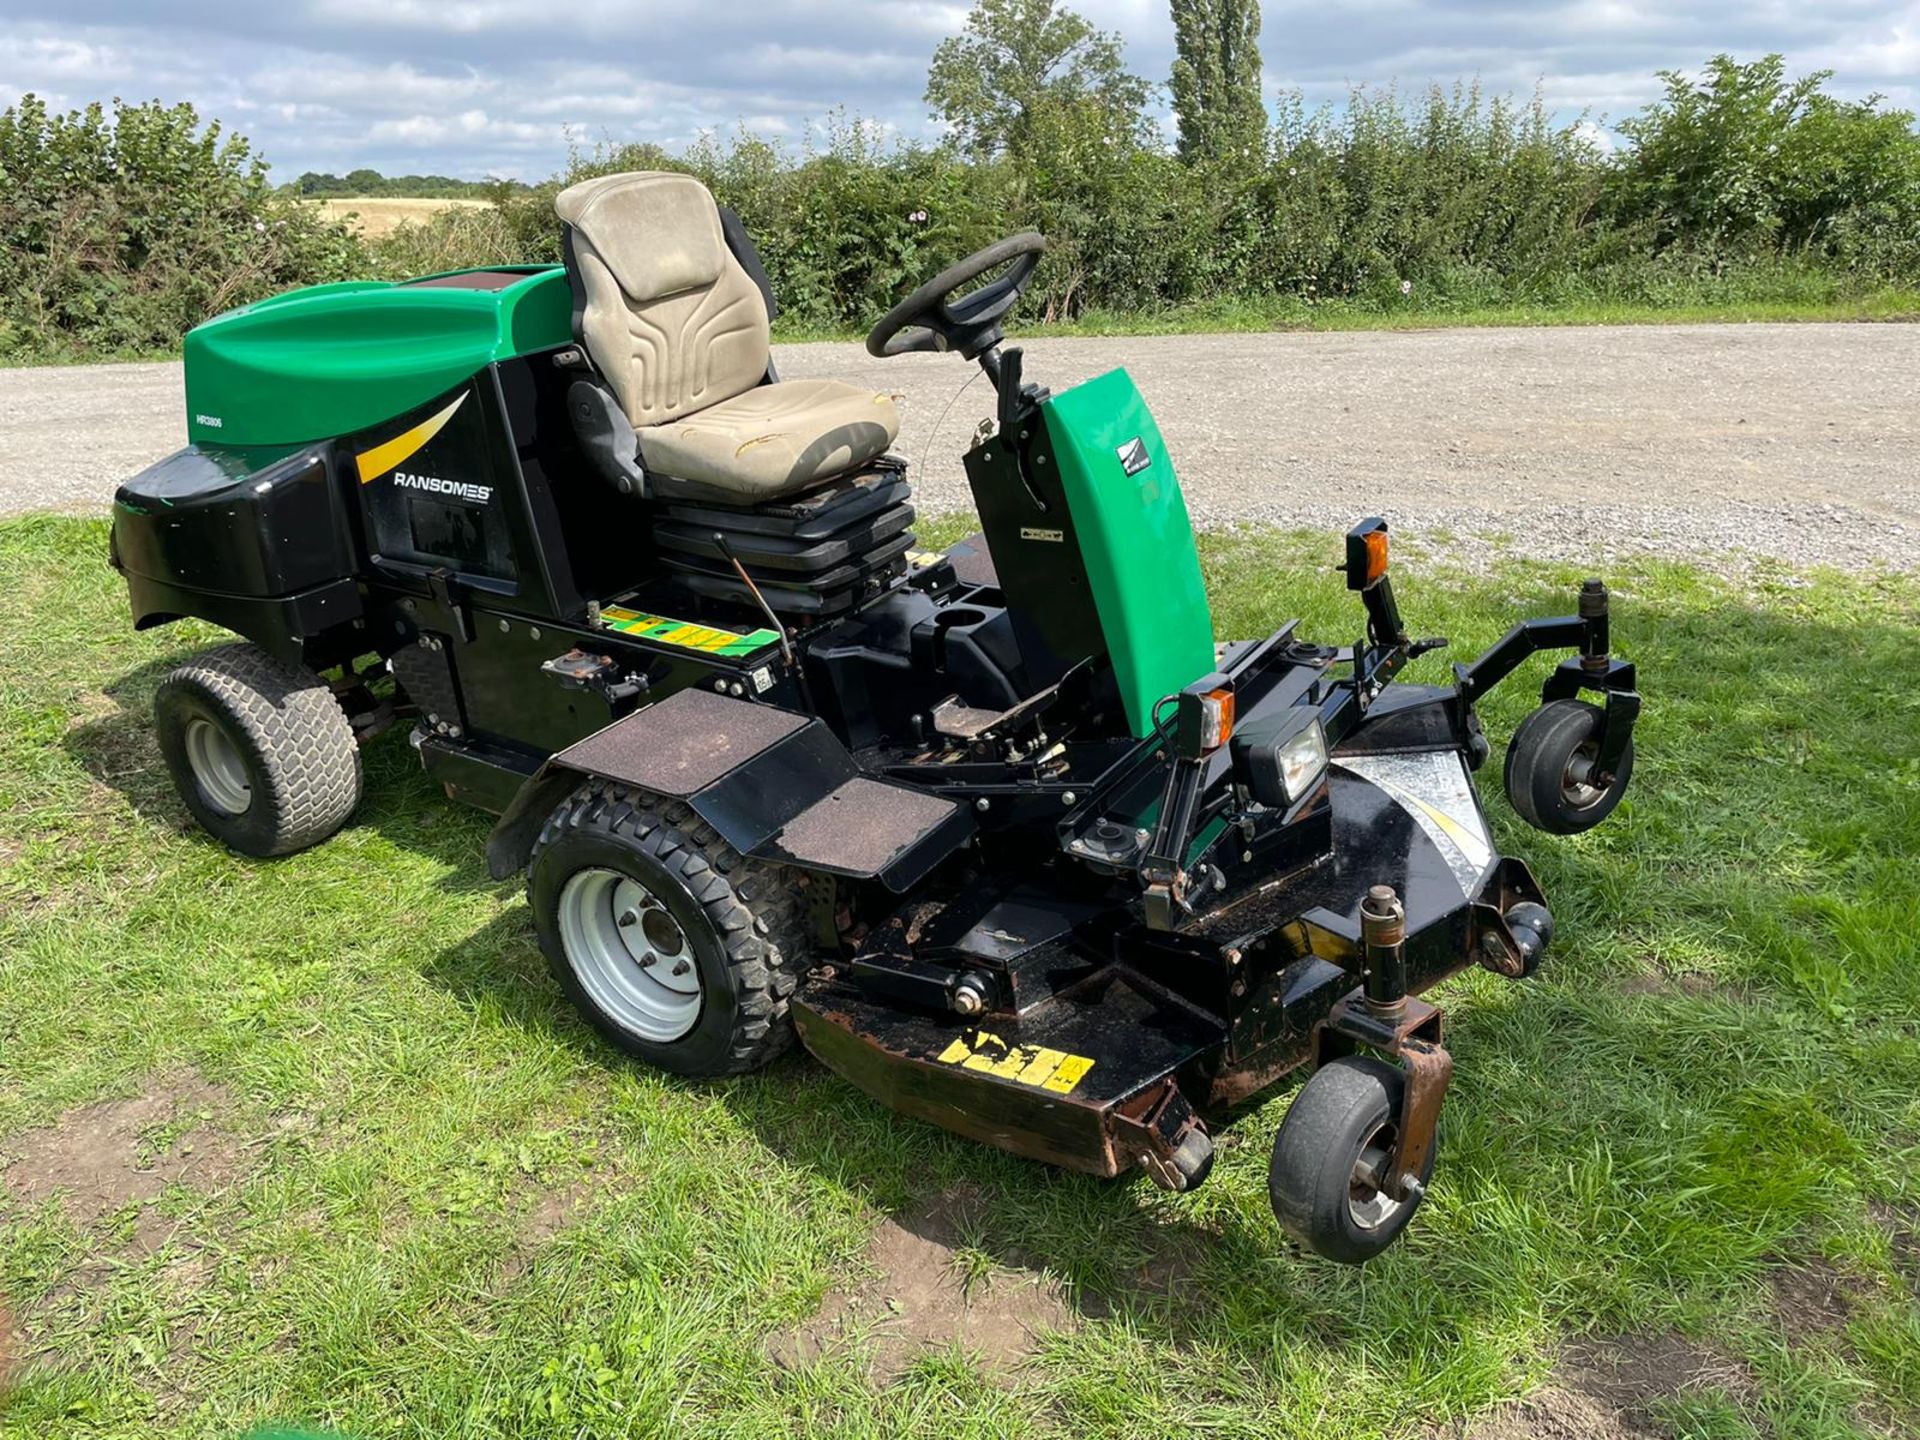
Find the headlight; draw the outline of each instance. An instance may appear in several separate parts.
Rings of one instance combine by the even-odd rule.
[[[1316,715],[1301,722],[1297,712],[1291,716],[1279,717],[1236,735],[1233,742],[1236,773],[1255,801],[1270,808],[1287,809],[1304,798],[1317,784],[1328,766],[1328,751],[1324,728]]]
[[[1275,761],[1288,803],[1295,803],[1311,790],[1327,767],[1328,755],[1324,729],[1317,717],[1303,730],[1275,747]]]

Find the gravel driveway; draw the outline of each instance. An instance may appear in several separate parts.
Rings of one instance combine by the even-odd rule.
[[[1058,390],[1120,363],[1130,368],[1161,422],[1199,525],[1259,520],[1340,529],[1364,513],[1384,513],[1400,529],[1526,536],[1531,549],[1582,558],[1620,550],[1737,551],[1800,563],[1852,563],[1863,557],[1912,567],[1920,534],[1920,325],[1804,325],[1522,329],[1037,340],[1029,346],[1027,375]],[[181,444],[183,401],[177,364],[0,370],[0,513],[42,508],[100,511],[120,478]],[[993,401],[984,378],[960,393],[972,371],[950,356],[916,355],[875,362],[854,344],[780,346],[776,361],[787,378],[835,375],[903,395],[902,450],[915,460],[919,503],[928,514],[969,504],[958,455]]]

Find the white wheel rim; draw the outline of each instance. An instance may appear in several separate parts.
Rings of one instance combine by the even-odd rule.
[[[185,733],[185,748],[189,764],[204,801],[223,814],[238,816],[251,806],[252,792],[245,764],[236,745],[222,729],[206,718],[195,716],[188,721]]]
[[[1390,1222],[1406,1204],[1371,1184],[1371,1177],[1383,1175],[1393,1148],[1391,1126],[1383,1124],[1371,1132],[1363,1144],[1349,1183],[1348,1209],[1354,1224],[1363,1230],[1374,1230]]]
[[[607,868],[587,868],[572,875],[562,889],[558,909],[561,942],[569,966],[600,1010],[624,1029],[652,1043],[671,1043],[687,1035],[698,1021],[703,999],[699,966],[687,937],[661,899],[632,877]]]

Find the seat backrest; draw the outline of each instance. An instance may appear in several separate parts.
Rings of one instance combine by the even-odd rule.
[[[750,389],[766,375],[770,355],[769,318],[762,292],[728,247],[716,203],[705,187],[692,177],[670,172],[638,172],[599,177],[566,188],[555,199],[556,214],[567,225],[581,341],[635,428],[656,425],[705,408]]]

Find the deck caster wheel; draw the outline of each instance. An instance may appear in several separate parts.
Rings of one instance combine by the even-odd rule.
[[[1214,1142],[1205,1130],[1197,1126],[1187,1133],[1171,1153],[1163,1156],[1150,1154],[1142,1158],[1142,1164],[1155,1184],[1163,1189],[1178,1193],[1189,1193],[1205,1182],[1213,1167],[1215,1156]]]
[[[1491,754],[1491,743],[1486,734],[1481,720],[1476,710],[1469,708],[1467,713],[1465,759],[1470,771],[1479,772]]]
[[[1524,821],[1543,832],[1562,835],[1578,833],[1595,826],[1614,810],[1627,789],[1633,766],[1634,751],[1630,740],[1610,781],[1602,784],[1594,774],[1604,713],[1589,702],[1559,699],[1540,707],[1522,721],[1509,743],[1505,765],[1505,786],[1510,803]]]
[[[1521,955],[1521,978],[1530,977],[1536,973],[1542,958],[1554,936],[1554,919],[1545,906],[1535,902],[1521,902],[1510,908],[1504,917]]]
[[[808,961],[809,933],[794,872],[741,856],[685,806],[598,782],[583,785],[546,821],[529,861],[529,899],[540,944],[562,989],[596,1030],[616,1046],[668,1072],[699,1076],[740,1073],[764,1066],[792,1042],[788,1001]]]
[[[1432,1174],[1434,1148],[1430,1147],[1414,1192],[1400,1200],[1380,1188],[1381,1173],[1394,1147],[1405,1082],[1402,1070],[1372,1056],[1345,1056],[1327,1063],[1304,1083],[1276,1135],[1269,1171],[1270,1200],[1279,1223],[1296,1242],[1326,1258],[1346,1265],[1361,1263],[1384,1251],[1408,1225]]]
[[[154,701],[155,734],[160,752],[187,808],[203,829],[236,852],[263,858],[289,854],[326,840],[344,824],[361,797],[361,758],[351,725],[327,683],[308,669],[285,662],[253,644],[235,643],[208,650],[171,671],[157,686]]]

